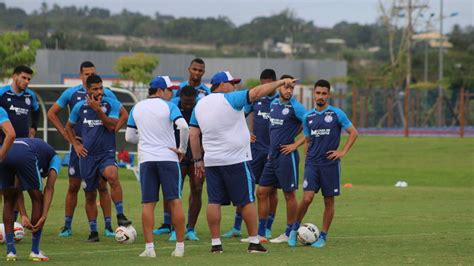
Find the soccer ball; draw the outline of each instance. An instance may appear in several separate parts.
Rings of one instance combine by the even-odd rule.
[[[25,232],[23,227],[20,223],[16,222],[14,224],[14,239],[16,242],[20,241],[24,238]]]
[[[301,225],[298,230],[297,233],[297,239],[304,245],[310,245],[314,243],[319,238],[320,232],[317,226],[313,224],[309,223],[304,223],[306,224]]]
[[[119,226],[115,231],[115,238],[118,243],[123,244],[129,244],[134,243],[135,240],[137,236],[137,233],[134,227],[130,225],[129,227]]]
[[[6,239],[5,238],[5,234],[4,225],[2,222],[0,225],[0,244],[1,244],[5,243]]]

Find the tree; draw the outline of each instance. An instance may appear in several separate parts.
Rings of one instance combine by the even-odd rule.
[[[21,65],[31,65],[35,62],[36,52],[41,44],[39,40],[35,39],[30,40],[28,32],[23,31],[19,32],[5,32],[0,35],[0,80],[1,80],[10,76],[16,66]]]
[[[127,79],[133,81],[133,89],[136,84],[146,84],[151,80],[153,70],[159,65],[159,60],[158,56],[146,55],[143,53],[135,53],[137,54],[123,56],[116,60],[115,70],[120,73],[121,78]]]

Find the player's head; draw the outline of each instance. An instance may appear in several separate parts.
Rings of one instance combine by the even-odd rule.
[[[292,98],[294,89],[294,84],[290,85],[284,85],[279,87],[279,90],[280,100],[287,101],[288,101]],[[282,75],[280,79],[285,79],[290,78],[288,79],[293,79],[295,78],[290,75],[284,74],[286,75]]]
[[[189,85],[182,88],[181,87],[180,95],[180,99],[181,107],[186,110],[189,111],[193,109],[196,102],[197,91],[196,90],[193,86],[189,86]]]
[[[218,72],[212,77],[211,82],[211,92],[231,92],[235,90],[235,84],[237,84],[241,82],[241,78],[235,78],[227,71],[220,71],[222,72]]]
[[[179,87],[172,84],[170,79],[169,76],[156,76],[150,83],[148,93],[149,91],[149,96],[156,96],[161,98],[167,101],[171,100],[171,99],[173,95],[173,89],[178,89]]]
[[[194,82],[196,83],[200,83],[203,75],[204,75],[205,71],[205,65],[204,61],[200,58],[196,58],[192,60],[188,68],[189,76],[189,80]]]
[[[80,68],[80,77],[83,83],[83,85],[86,85],[86,82],[89,76],[98,74],[96,73],[96,69],[95,66],[92,62],[88,61],[85,61],[81,63]]]
[[[33,70],[27,66],[23,65],[20,65],[15,68],[12,75],[13,83],[12,85],[17,89],[24,91],[28,86],[33,74]]]
[[[328,104],[328,100],[330,96],[330,89],[331,85],[330,84],[327,80],[321,79],[315,83],[313,91],[313,95],[314,101],[317,106],[322,107],[326,106]]]
[[[87,92],[89,96],[94,98],[96,100],[102,100],[104,94],[102,80],[100,76],[94,74],[89,76],[86,81]]]
[[[275,81],[276,81],[276,74],[274,70],[272,69],[266,69],[262,71],[260,77],[260,84],[264,84],[269,83]]]

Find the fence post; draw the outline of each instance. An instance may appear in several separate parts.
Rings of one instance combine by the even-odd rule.
[[[357,92],[355,86],[353,86],[352,89],[352,122],[354,125],[355,127],[356,123],[356,121],[357,115],[356,117],[357,96]]]
[[[460,137],[463,138],[464,136],[464,114],[465,110],[464,105],[465,95],[464,90],[464,86],[461,87],[460,98],[460,103],[459,108],[460,108],[459,112],[460,128]]]

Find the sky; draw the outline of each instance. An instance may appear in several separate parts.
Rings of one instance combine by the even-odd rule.
[[[170,0],[80,0],[0,0],[2,2],[6,3],[7,7],[20,7],[29,13],[40,7],[42,2],[46,2],[50,6],[57,4],[61,6],[69,6],[73,5],[80,6],[98,7],[108,9],[113,13],[118,13],[124,9],[152,16],[157,12],[163,15],[172,15],[176,17],[206,17],[227,16],[235,25],[241,25],[249,22],[254,18],[260,16],[270,16],[288,8],[295,12],[297,17],[313,21],[316,26],[323,27],[331,27],[341,21],[354,22],[365,24],[374,23],[379,15],[378,6],[379,1],[388,3],[392,0],[295,0],[290,1],[276,0]],[[459,12],[458,16],[446,18],[444,22],[445,32],[449,31],[455,23],[463,26],[474,25],[474,0],[444,0],[443,14],[446,16],[454,12]],[[429,6],[429,10],[425,11],[427,14],[434,13],[439,16],[440,0],[411,0],[425,3]],[[403,3],[409,0],[397,0]],[[437,27],[439,22],[434,21]]]

